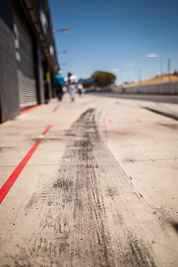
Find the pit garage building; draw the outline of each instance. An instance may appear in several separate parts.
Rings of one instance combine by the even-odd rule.
[[[2,123],[20,114],[20,111],[28,107],[47,102],[53,96],[52,85],[52,81],[53,77],[59,68],[56,52],[54,36],[53,36],[51,19],[48,0],[8,0],[4,1],[0,1],[0,122]]]

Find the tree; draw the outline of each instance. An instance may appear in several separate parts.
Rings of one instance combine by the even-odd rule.
[[[107,72],[99,71],[95,71],[97,72],[94,72],[90,78],[91,79],[97,79],[98,81],[97,86],[102,87],[107,86],[114,83],[116,79],[116,76],[114,74]]]

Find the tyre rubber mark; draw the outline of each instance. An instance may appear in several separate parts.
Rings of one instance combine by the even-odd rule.
[[[45,130],[39,137],[33,146],[26,155],[20,163],[13,172],[5,183],[0,190],[0,204],[1,204],[3,200],[6,196],[9,191],[15,182],[25,166],[35,151],[38,147],[45,135],[50,129],[53,126],[48,126]]]
[[[26,207],[27,219],[32,217],[37,207],[40,212],[40,216],[36,219],[36,223],[31,236],[29,246],[30,256],[22,254],[23,249],[22,247],[16,260],[20,266],[31,265],[34,258],[33,265],[38,266],[37,261],[39,258],[49,266],[52,261],[58,266],[95,266],[112,267],[116,266],[125,267],[135,267],[142,266],[147,267],[156,267],[149,244],[139,225],[142,217],[146,220],[150,219],[147,208],[142,199],[133,188],[128,178],[124,173],[103,141],[96,124],[94,109],[88,109],[71,126],[66,133],[66,148],[59,167],[59,172],[54,176],[50,178],[52,182],[45,184],[44,178],[44,188],[32,196]]]
[[[168,114],[168,113],[157,110],[150,108],[146,107],[142,107],[144,108],[155,113],[165,116],[171,118],[175,120],[178,120],[178,116],[177,116],[173,114]]]

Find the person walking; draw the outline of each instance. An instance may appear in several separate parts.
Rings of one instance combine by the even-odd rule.
[[[81,82],[79,82],[77,88],[78,86],[78,92],[79,96],[82,96],[82,92],[83,86]]]
[[[56,90],[56,95],[59,101],[62,101],[63,95],[63,86],[65,83],[64,78],[61,74],[61,71],[58,71],[54,78],[53,83],[54,86]]]
[[[70,95],[70,98],[71,102],[75,101],[76,85],[78,81],[78,79],[76,75],[75,75],[71,72],[69,72],[68,75],[67,83],[68,87],[68,91]]]

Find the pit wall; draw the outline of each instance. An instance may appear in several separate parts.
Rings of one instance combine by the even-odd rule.
[[[128,93],[135,94],[133,93],[148,94],[178,94],[178,82],[170,82],[168,83],[151,84],[145,85],[128,86],[122,87],[118,87],[112,88],[112,92],[117,93]]]

